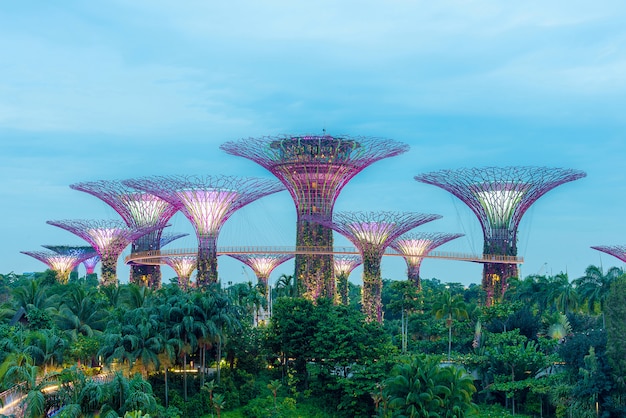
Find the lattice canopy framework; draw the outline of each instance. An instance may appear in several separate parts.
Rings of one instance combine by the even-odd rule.
[[[351,272],[362,263],[361,256],[344,255],[336,256],[333,259],[335,279],[336,291],[335,300],[342,305],[348,305],[349,301],[349,294],[348,279]]]
[[[190,279],[191,275],[197,266],[197,257],[195,256],[180,255],[180,256],[173,255],[173,256],[162,257],[162,260],[176,272],[178,279],[178,284],[183,290],[187,290],[190,286]]]
[[[243,178],[228,176],[156,176],[123,181],[128,186],[151,193],[170,203],[184,214],[194,226],[198,240],[197,283],[200,287],[218,281],[216,244],[219,233],[222,226],[236,210],[264,196],[284,190],[283,186],[276,180],[256,178]]]
[[[523,215],[532,204],[547,192],[564,183],[569,182],[585,177],[586,173],[578,170],[541,167],[507,167],[466,168],[455,170],[442,170],[415,176],[415,180],[440,187],[454,195],[470,207],[480,222],[484,236],[484,255],[494,255],[517,256],[517,239],[518,227]],[[483,273],[483,286],[487,294],[487,305],[491,305],[495,298],[499,298],[506,291],[507,279],[518,275],[517,264],[485,263]]]
[[[268,279],[273,270],[281,264],[290,259],[294,258],[294,254],[229,254],[229,256],[238,260],[245,264],[252,269],[260,284],[262,284],[266,294],[267,292]]]
[[[614,245],[610,246],[592,246],[591,248],[608,254],[613,256],[617,258],[626,263],[626,245]]]
[[[270,171],[284,184],[294,200],[297,216],[296,247],[313,247],[331,249],[333,245],[332,229],[320,224],[311,224],[307,217],[312,216],[331,221],[335,202],[342,188],[357,174],[371,164],[379,160],[401,154],[409,150],[409,146],[392,140],[378,138],[320,135],[282,135],[284,136],[251,138],[228,142],[220,148],[230,154],[250,159]],[[334,287],[332,255],[298,254],[295,258],[295,276],[305,289],[304,296],[313,299],[320,297],[334,297],[333,293],[329,293]]]
[[[46,264],[51,270],[55,271],[57,279],[60,283],[67,283],[71,272],[73,270],[80,264],[82,260],[78,255],[62,254],[46,251],[21,251],[21,253],[31,256]]]
[[[334,213],[332,222],[321,218],[318,222],[323,223],[348,238],[360,252],[363,263],[362,307],[367,319],[382,322],[383,315],[381,302],[382,280],[380,265],[386,248],[400,235],[416,227],[428,222],[441,218],[441,215],[410,212],[386,212],[344,212]]]
[[[117,180],[101,180],[97,181],[76,183],[69,186],[73,189],[88,193],[102,200],[114,209],[122,218],[129,228],[160,227],[132,242],[131,253],[153,250],[159,250],[161,246],[161,237],[163,229],[177,210],[172,204],[152,194],[136,190]],[[150,287],[159,287],[161,282],[161,273],[159,265],[131,265],[130,281],[139,284],[147,283]]]
[[[161,248],[178,239],[190,235],[186,233],[171,233],[163,232],[161,237],[160,240],[160,246]]]
[[[59,245],[43,245],[43,247],[62,255],[67,255],[76,256],[81,259],[82,264],[85,266],[86,274],[94,274],[95,265],[100,261],[100,257],[95,249],[91,246],[81,246]],[[77,265],[75,269],[79,266]]]
[[[408,280],[415,284],[417,288],[421,290],[420,267],[423,259],[434,249],[452,240],[462,236],[465,234],[453,233],[429,232],[410,232],[399,237],[392,242],[390,246],[402,255],[407,265],[407,276]]]
[[[120,221],[114,220],[60,220],[56,221],[47,221],[48,224],[62,228],[82,238],[94,247],[100,256],[101,260],[101,271],[100,284],[105,286],[118,284],[116,273],[117,267],[117,260],[122,251],[132,242],[141,236],[149,233],[160,227],[157,226],[133,228],[129,227]]]

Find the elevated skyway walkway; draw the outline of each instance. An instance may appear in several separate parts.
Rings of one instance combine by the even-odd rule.
[[[323,247],[268,246],[225,246],[217,248],[217,255],[242,254],[308,254],[331,255],[360,255],[359,251],[354,247],[335,247],[331,250]],[[522,264],[524,262],[523,257],[506,256],[496,255],[480,255],[441,251],[432,251],[422,257],[427,258],[442,259],[482,263]],[[197,256],[197,248],[192,249],[189,248],[185,249],[170,249],[140,252],[132,253],[125,258],[125,264],[155,265],[165,264],[164,259],[168,257],[193,256]],[[387,248],[384,254],[386,256],[404,256],[396,251],[391,248]]]

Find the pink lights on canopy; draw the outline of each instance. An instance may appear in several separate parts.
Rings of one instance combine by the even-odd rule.
[[[274,269],[286,261],[293,258],[294,254],[228,254],[233,258],[237,259],[252,269],[259,281],[267,285],[267,280]]]
[[[592,246],[591,248],[608,254],[613,256],[617,258],[626,263],[626,245],[614,245],[610,246]]]
[[[231,208],[236,204],[240,192],[227,190],[183,190],[174,192],[174,193],[183,206],[183,211],[187,213],[189,218],[193,220],[199,235],[216,235],[219,231],[224,222],[232,213]]]
[[[191,275],[196,268],[197,264],[197,256],[184,256],[172,256],[164,257],[162,260],[175,271],[178,277],[178,282],[180,287],[184,289],[188,288],[190,283],[189,279]]]
[[[425,232],[411,232],[401,236],[392,242],[390,246],[404,256],[405,259],[409,265],[419,265],[425,256],[433,250],[447,242],[460,237],[465,234],[453,233]]]
[[[335,275],[338,276],[343,274],[348,275],[358,266],[362,263],[361,256],[355,256],[345,255],[343,256],[335,256],[333,260]]]
[[[21,253],[31,256],[48,265],[50,269],[56,272],[59,282],[63,283],[67,283],[70,274],[73,269],[81,263],[82,259],[76,255],[71,255],[67,254],[63,255],[55,252],[39,251],[22,251]]]

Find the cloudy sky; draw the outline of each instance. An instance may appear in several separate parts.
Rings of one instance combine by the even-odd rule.
[[[413,181],[416,174],[447,168],[524,165],[572,168],[586,171],[589,177],[561,186],[545,195],[526,214],[519,229],[519,255],[525,257],[521,275],[567,271],[571,279],[581,276],[588,265],[623,266],[619,260],[589,248],[593,245],[626,244],[624,213],[626,194],[626,25],[626,6],[620,1],[537,1],[513,2],[491,1],[216,1],[112,0],[89,2],[68,0],[61,2],[32,1],[2,2],[0,17],[0,273],[42,271],[46,265],[19,252],[37,250],[44,244],[86,244],[79,238],[45,221],[64,219],[115,219],[117,213],[93,196],[69,189],[71,183],[104,179],[119,179],[160,174],[221,174],[269,177],[269,173],[250,161],[222,153],[218,146],[228,140],[285,133],[342,134],[388,138],[410,144],[409,153],[371,165],[348,184],[337,201],[336,210],[398,210],[441,214],[444,218],[424,226],[423,230],[466,233],[464,237],[445,245],[441,250],[480,253],[483,239],[477,220],[466,206],[439,188]],[[282,192],[245,207],[225,224],[219,245],[292,245],[295,239],[295,208],[287,193]],[[480,264],[427,259],[422,265],[422,276],[467,284],[480,282]],[[235,260],[220,257],[220,274],[223,281],[242,281],[254,277]],[[405,277],[404,261],[394,257],[383,260],[383,276],[394,280]],[[174,231],[192,232],[188,220],[177,214],[171,223]],[[194,236],[169,244],[173,249],[196,246]],[[128,280],[128,269],[120,259],[120,281]],[[272,277],[292,272],[292,264],[286,263]],[[360,269],[350,279],[359,283]],[[164,267],[164,278],[175,274]]]

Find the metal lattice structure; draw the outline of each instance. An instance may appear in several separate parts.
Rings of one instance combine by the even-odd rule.
[[[59,245],[43,245],[43,247],[62,255],[70,255],[79,257],[86,270],[86,274],[93,274],[95,269],[96,264],[100,261],[100,257],[95,249],[91,246],[81,246]]]
[[[380,264],[386,248],[399,236],[412,229],[425,223],[441,218],[441,215],[410,212],[341,212],[334,214],[332,222],[321,218],[318,222],[322,223],[348,238],[359,250],[363,261],[363,274],[362,307],[367,319],[382,322],[383,315],[381,298],[382,280]]]
[[[343,305],[348,305],[349,301],[349,296],[348,279],[351,272],[358,266],[362,264],[362,260],[360,256],[343,255],[345,256],[334,256],[333,261],[335,278],[336,292],[336,296],[335,298],[337,302]]]
[[[48,224],[62,228],[80,237],[89,243],[99,253],[101,260],[101,271],[100,284],[105,286],[112,285],[117,285],[117,259],[124,249],[132,242],[138,238],[155,230],[161,228],[159,226],[132,228],[117,220],[60,220],[56,221],[47,221]]]
[[[171,256],[163,257],[162,260],[176,272],[178,279],[178,284],[183,290],[187,290],[190,286],[190,279],[191,275],[197,266],[197,256],[186,256],[182,255],[180,256]]]
[[[556,168],[519,166],[507,167],[466,168],[455,170],[442,170],[415,176],[415,180],[437,186],[451,193],[469,206],[480,222],[484,236],[484,254],[516,256],[518,227],[524,213],[534,202],[546,193],[559,185],[585,177],[587,173],[577,170]],[[495,264],[485,263],[483,274],[483,287],[487,294],[486,305],[490,305],[506,291],[507,279],[518,275],[517,264]]]
[[[260,284],[262,284],[264,289],[267,290],[268,280],[270,275],[275,268],[286,261],[294,258],[294,254],[230,254],[231,257],[240,261],[252,269]]]
[[[389,246],[402,254],[407,266],[407,276],[408,280],[415,284],[418,289],[421,290],[420,268],[422,261],[426,255],[436,248],[452,240],[460,237],[464,235],[459,233],[421,232],[411,232],[398,237]]]
[[[137,190],[128,186],[121,181],[115,180],[100,180],[98,181],[77,183],[70,185],[72,189],[88,193],[100,199],[113,208],[130,228],[159,227],[150,233],[144,235],[132,242],[131,252],[140,252],[161,249],[161,237],[163,229],[172,216],[177,212],[176,208],[168,202],[152,194]],[[140,284],[146,284],[151,287],[159,287],[161,282],[160,265],[132,265],[130,272],[130,282]]]
[[[228,176],[154,176],[123,181],[126,185],[155,195],[168,202],[184,214],[194,227],[198,238],[197,285],[202,286],[212,283],[216,283],[218,279],[216,245],[220,229],[233,213],[242,207],[264,196],[284,190],[283,186],[276,180],[256,178],[243,178]]]
[[[613,256],[626,263],[626,245],[613,245],[611,246],[592,246],[591,248],[608,254]]]
[[[316,247],[332,248],[333,244],[332,229],[321,224],[313,224],[306,218],[312,216],[329,221],[332,220],[333,207],[343,187],[357,174],[371,164],[382,159],[398,155],[408,151],[409,146],[392,140],[376,138],[322,135],[282,135],[284,136],[249,138],[225,143],[220,148],[227,153],[252,160],[272,173],[284,184],[291,195],[296,206],[297,220],[296,247]],[[334,297],[333,261],[331,256],[299,254],[295,259],[295,276],[304,288],[304,296],[311,299],[319,297]]]
[[[56,252],[44,251],[21,251],[21,253],[31,256],[46,264],[51,270],[55,271],[58,281],[63,284],[67,283],[71,272],[73,270],[81,263],[82,259],[78,255],[60,254]]]
[[[186,233],[171,233],[163,232],[160,239],[160,248],[161,248],[178,239],[190,235]]]

